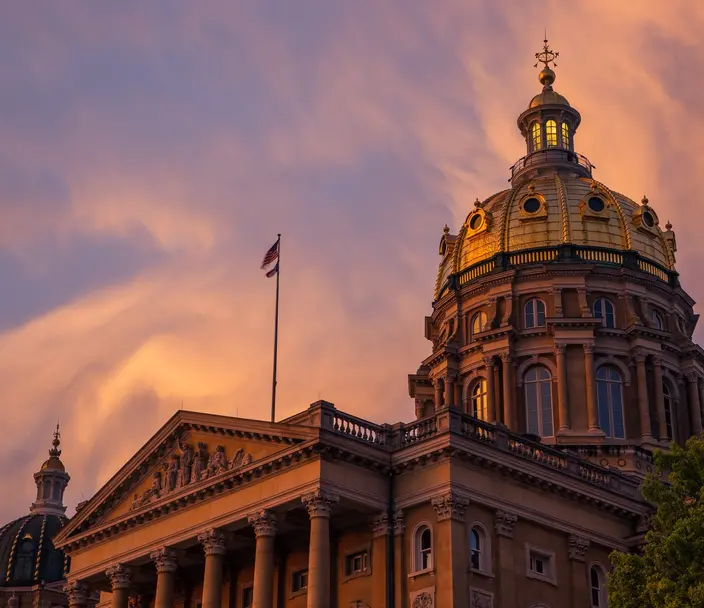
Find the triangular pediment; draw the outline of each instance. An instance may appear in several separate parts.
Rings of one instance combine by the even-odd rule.
[[[292,447],[317,437],[318,429],[299,425],[276,423],[183,411],[179,411],[119,470],[71,520],[54,541],[60,544],[72,537],[149,509],[163,502],[169,502],[200,487],[205,487],[227,476],[252,466]]]

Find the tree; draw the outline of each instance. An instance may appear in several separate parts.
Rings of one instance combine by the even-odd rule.
[[[636,555],[614,551],[610,557],[613,568],[609,581],[609,608],[704,608],[704,441],[693,437],[683,446],[675,445],[669,453],[657,452],[655,456],[656,474],[647,477],[642,487],[643,497],[656,508],[651,527],[646,535],[643,555]],[[668,484],[662,483],[662,477],[667,472]]]

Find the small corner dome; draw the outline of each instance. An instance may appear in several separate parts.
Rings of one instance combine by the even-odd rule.
[[[533,97],[529,105],[529,110],[544,105],[562,105],[571,107],[567,99],[563,96],[552,89],[551,87],[545,89],[541,92]]]
[[[62,462],[57,456],[52,456],[44,462],[41,467],[41,471],[50,470],[55,470],[65,472],[65,468]]]

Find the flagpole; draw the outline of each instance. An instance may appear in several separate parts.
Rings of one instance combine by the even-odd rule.
[[[276,273],[276,292],[275,315],[274,351],[273,368],[272,396],[271,417],[271,423],[275,422],[276,391],[277,381],[277,361],[278,339],[279,300],[279,283],[280,273],[281,251],[281,234],[278,234],[278,257],[277,261],[278,269]]]

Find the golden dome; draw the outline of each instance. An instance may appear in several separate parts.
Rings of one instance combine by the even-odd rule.
[[[55,456],[52,456],[44,462],[41,467],[41,471],[48,470],[56,470],[60,471],[65,472],[65,468],[63,464],[59,458]]]
[[[546,87],[542,92],[533,97],[529,105],[529,109],[544,105],[562,105],[571,106],[566,98],[555,91],[550,87]]]

